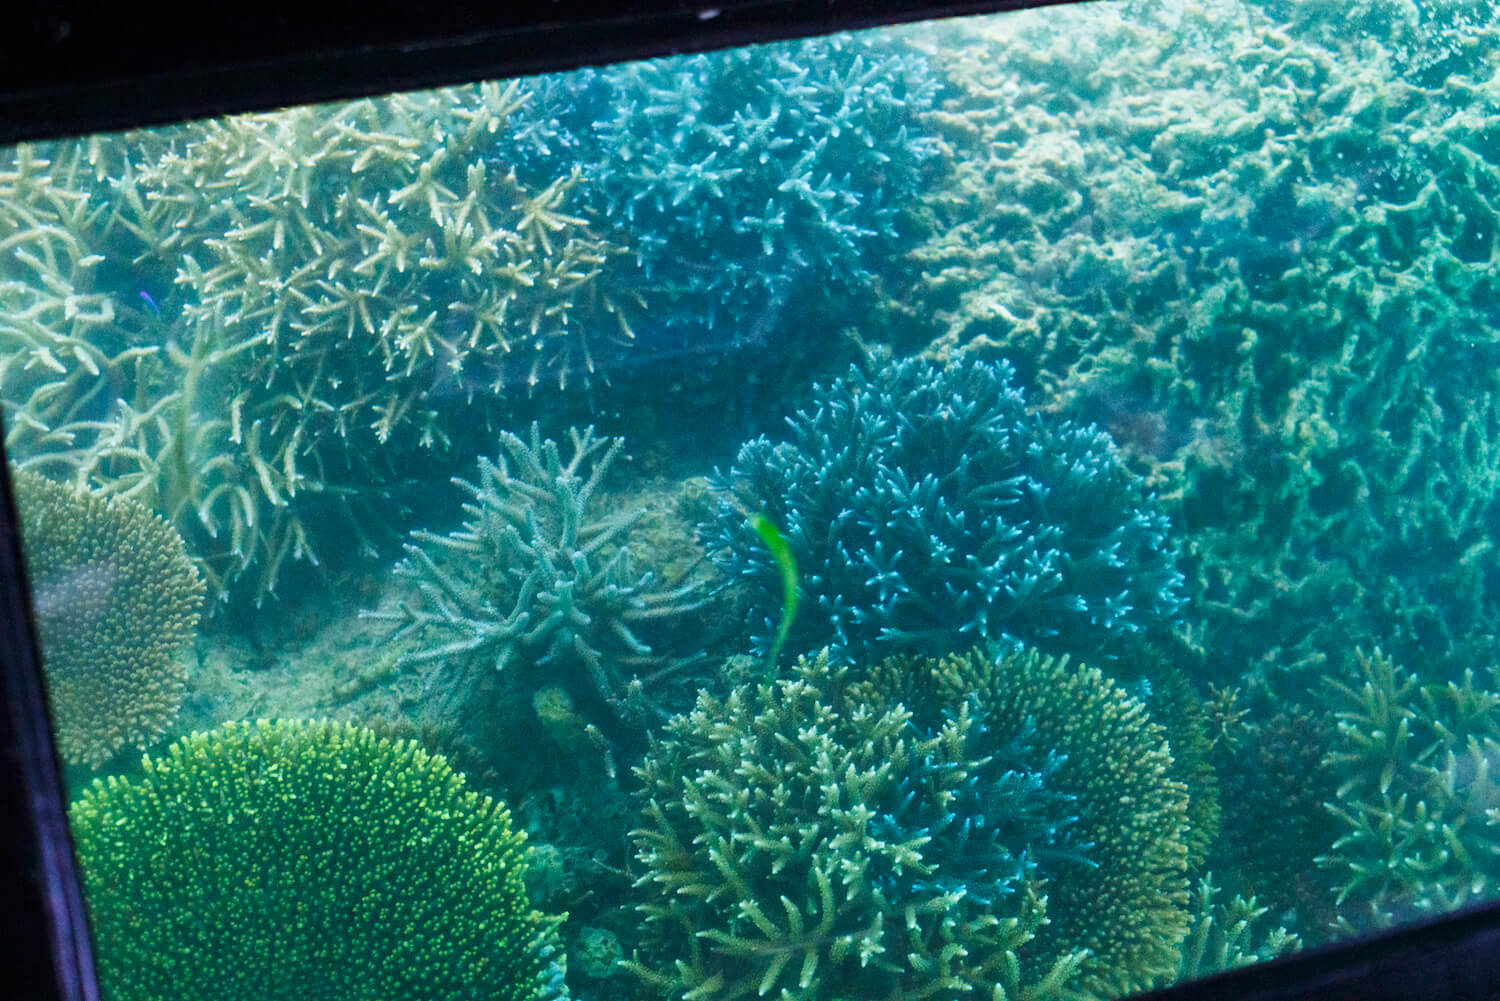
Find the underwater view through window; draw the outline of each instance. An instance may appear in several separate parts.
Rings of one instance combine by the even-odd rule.
[[[879,30],[7,148],[0,152],[0,402],[74,830],[107,998],[386,1001],[453,999],[1109,999],[1397,926],[1495,897],[1500,872],[1500,410],[1500,17],[1488,1],[1132,0]]]

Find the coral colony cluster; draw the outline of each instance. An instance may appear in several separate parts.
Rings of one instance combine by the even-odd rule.
[[[1214,0],[1201,6],[1126,4],[804,41],[18,147],[0,157],[0,403],[61,752],[76,786],[71,815],[109,998],[175,998],[1099,1001],[1448,911],[1500,893],[1500,608],[1499,172],[1494,113],[1500,30],[1449,5],[1343,4],[1337,18],[1276,3]]]

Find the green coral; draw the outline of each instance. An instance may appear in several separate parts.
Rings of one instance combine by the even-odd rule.
[[[1213,883],[1211,873],[1196,881],[1191,893],[1189,934],[1183,944],[1181,964],[1173,981],[1181,981],[1272,959],[1301,948],[1301,939],[1282,926],[1266,927],[1267,907],[1258,905],[1255,897],[1247,898],[1237,895],[1226,902],[1214,899],[1221,891]]]
[[[73,489],[26,470],[11,470],[59,749],[66,761],[98,767],[128,745],[141,746],[161,733],[177,713],[186,692],[187,672],[181,656],[197,627],[205,587],[175,530],[137,502]]]
[[[524,887],[527,851],[504,806],[466,789],[463,777],[410,741],[390,741],[356,726],[330,722],[236,723],[181,739],[160,758],[146,757],[140,777],[99,779],[85,791],[70,815],[95,935],[101,984],[118,1000],[317,998],[329,1000],[536,999],[555,991],[562,964],[554,943],[558,920],[530,909]]]
[[[1251,674],[1277,679],[1293,697],[1313,671],[1343,672],[1353,647],[1380,645],[1405,662],[1455,670],[1500,654],[1500,551],[1492,544],[1500,474],[1500,342],[1493,336],[1498,285],[1492,264],[1500,206],[1491,96],[1500,36],[1491,18],[1451,16],[1451,6],[1357,4],[1379,31],[1350,33],[1346,14],[1279,2],[1208,4],[1181,11],[1133,1],[1113,8],[1025,14],[998,29],[952,30],[934,50],[957,94],[938,117],[954,151],[957,184],[931,197],[939,235],[915,255],[922,279],[900,310],[936,320],[930,350],[947,355],[965,349],[1004,356],[1034,378],[1039,405],[1103,425],[1177,508],[1172,521],[1184,542],[1190,603],[1206,620],[1201,636],[1223,684]],[[1440,67],[1429,90],[1412,86],[1394,67],[1431,59]]]
[[[1001,996],[1110,997],[1151,986],[1176,971],[1187,926],[1188,796],[1171,774],[1171,750],[1143,705],[1096,671],[1026,651],[991,658],[978,653],[933,661],[893,660],[862,673],[828,667],[827,655],[800,662],[792,680],[736,688],[723,702],[705,693],[692,713],[674,719],[639,771],[648,797],[645,826],[635,834],[645,917],[654,938],[634,966],[662,991],[683,997],[968,997],[976,990]]]
[[[778,998],[960,998],[998,982],[1014,997],[1025,982],[1043,995],[1070,976],[1077,957],[1057,962],[1048,975],[1019,967],[1016,952],[1043,924],[1045,906],[1036,881],[1018,870],[997,907],[973,906],[961,888],[942,886],[920,830],[881,829],[876,820],[902,809],[902,793],[915,783],[915,794],[938,811],[948,808],[980,760],[968,747],[974,720],[964,715],[929,736],[911,726],[911,713],[893,700],[869,699],[849,690],[851,670],[830,668],[827,654],[799,661],[790,680],[739,687],[722,701],[705,692],[691,713],[676,718],[637,771],[647,790],[646,825],[634,834],[645,894],[639,906],[651,939],[630,966],[664,994],[695,999]]]
[[[1338,722],[1338,737],[1323,762],[1340,783],[1329,809],[1339,823],[1339,837],[1319,862],[1337,878],[1340,927],[1345,931],[1381,928],[1418,916],[1443,913],[1472,902],[1494,898],[1500,890],[1500,786],[1490,772],[1500,753],[1500,693],[1478,686],[1471,671],[1460,682],[1424,685],[1380,651],[1356,654],[1362,678],[1357,687],[1332,680],[1329,685]]]
[[[635,671],[655,672],[673,667],[672,660],[648,646],[635,632],[652,621],[670,619],[697,607],[702,587],[695,579],[668,589],[657,588],[652,571],[635,572],[626,536],[647,513],[642,509],[598,512],[601,484],[623,446],[623,439],[596,437],[592,428],[569,430],[571,449],[566,462],[556,442],[542,438],[535,423],[528,442],[503,431],[497,460],[481,459],[477,483],[454,480],[469,496],[463,528],[446,537],[419,530],[407,548],[409,557],[396,572],[414,583],[421,600],[403,603],[397,612],[366,612],[365,616],[398,625],[396,636],[416,636],[420,647],[404,655],[404,662],[483,656],[491,659],[498,671],[539,664],[574,689],[572,695],[616,709]]]

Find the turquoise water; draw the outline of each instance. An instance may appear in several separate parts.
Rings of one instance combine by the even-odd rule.
[[[1490,3],[1213,3],[1092,5],[906,27],[0,150],[0,398],[81,865],[108,997],[396,1001],[421,998],[1110,998],[1405,924],[1492,898],[1500,869],[1497,480],[1500,476],[1500,32]]]

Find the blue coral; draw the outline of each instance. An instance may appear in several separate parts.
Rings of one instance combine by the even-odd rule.
[[[576,159],[586,180],[585,200],[614,235],[629,234],[646,281],[645,306],[658,348],[757,338],[776,320],[767,313],[768,304],[784,303],[796,284],[816,284],[821,289],[858,287],[869,281],[872,250],[897,235],[898,214],[913,198],[938,146],[924,131],[923,116],[934,104],[939,84],[925,57],[890,39],[843,35],[636,63],[531,81],[533,100],[516,120],[525,142],[507,136],[503,155],[521,168],[553,150]]]
[[[743,446],[730,473],[715,477],[723,498],[716,521],[704,531],[721,569],[744,584],[752,610],[754,644],[766,648],[781,611],[780,579],[772,560],[745,523],[743,511],[763,511],[790,540],[801,572],[802,603],[789,649],[806,651],[824,645],[857,660],[895,652],[944,653],[988,639],[1022,643],[1099,660],[1110,656],[1129,635],[1168,627],[1179,609],[1183,585],[1167,515],[1139,478],[1126,468],[1107,433],[1035,412],[1014,384],[1011,366],[968,359],[946,367],[918,358],[887,364],[872,378],[856,368],[835,384],[814,386],[813,403],[790,420],[787,441],[756,438]]]
[[[886,807],[872,819],[870,829],[877,838],[893,843],[922,842],[927,867],[888,870],[875,866],[871,881],[890,899],[913,899],[934,894],[960,896],[971,906],[990,911],[1038,878],[1038,859],[1066,858],[1086,863],[1089,845],[1079,843],[1073,830],[1078,820],[1075,795],[1058,790],[1055,775],[1067,756],[1052,750],[1040,751],[1033,721],[1021,721],[1023,734],[996,751],[980,705],[973,699],[935,729],[945,754],[925,746],[898,779]],[[961,738],[972,760],[965,760],[948,745]],[[989,747],[992,753],[974,750]]]

